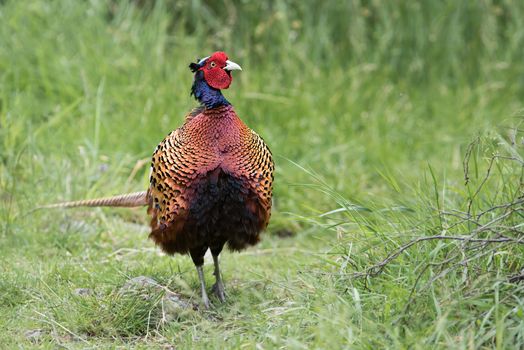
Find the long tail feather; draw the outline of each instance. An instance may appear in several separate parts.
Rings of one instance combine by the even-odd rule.
[[[38,209],[62,208],[85,207],[135,207],[144,206],[148,204],[147,195],[147,191],[140,191],[142,192],[137,192],[102,198],[67,202],[58,203],[41,206]]]

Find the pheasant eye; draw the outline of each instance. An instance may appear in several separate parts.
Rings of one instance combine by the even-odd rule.
[[[217,65],[216,64],[214,61],[210,63],[210,67],[213,68]]]

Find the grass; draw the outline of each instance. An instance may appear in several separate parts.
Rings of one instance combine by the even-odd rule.
[[[0,344],[5,348],[258,348],[320,348],[506,349],[524,347],[524,286],[511,278],[521,273],[524,264],[522,238],[524,74],[524,7],[516,1],[351,2],[278,1],[262,5],[256,2],[88,1],[5,1],[0,3],[0,309]],[[158,291],[148,298],[118,293],[129,279],[144,275],[194,301],[198,301],[198,278],[188,256],[164,257],[147,238],[147,219],[144,209],[78,209],[67,211],[31,211],[37,204],[137,191],[147,188],[147,159],[161,139],[180,124],[195,102],[188,96],[192,77],[187,63],[222,48],[244,69],[225,93],[243,119],[264,138],[273,150],[277,166],[273,220],[261,244],[240,254],[223,253],[222,264],[229,300],[210,311],[195,310],[182,313],[174,320],[163,323],[159,309],[163,293]],[[213,278],[208,261],[205,266],[209,286]],[[77,288],[88,288],[92,293],[78,296]],[[503,237],[514,242],[490,242]],[[292,237],[278,236],[288,230]]]

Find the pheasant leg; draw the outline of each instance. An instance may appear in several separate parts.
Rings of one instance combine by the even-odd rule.
[[[201,287],[202,301],[206,309],[210,309],[210,304],[208,296],[206,291],[205,284],[203,268],[202,264],[198,266],[196,266],[200,282]]]
[[[213,254],[213,258],[215,269],[214,268],[214,273],[216,280],[215,284],[213,285],[212,290],[216,296],[221,302],[225,302],[226,298],[225,290],[223,282],[220,273],[218,255]]]

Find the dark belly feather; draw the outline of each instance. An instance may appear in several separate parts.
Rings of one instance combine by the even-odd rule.
[[[167,254],[180,253],[187,253],[190,249],[201,246],[221,246],[225,244],[232,250],[240,250],[255,244],[259,241],[259,233],[264,228],[265,212],[258,202],[258,197],[243,180],[227,174],[219,169],[217,169],[211,173],[196,180],[187,190],[191,198],[189,209],[185,218],[179,218],[184,222],[177,222],[170,225],[162,225],[151,233],[152,237],[162,248]]]

